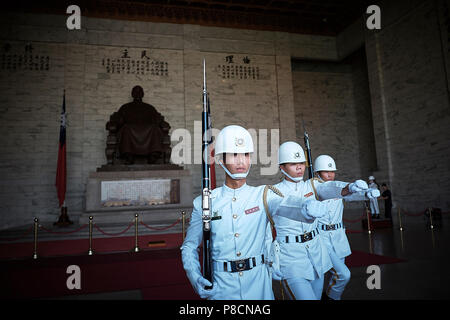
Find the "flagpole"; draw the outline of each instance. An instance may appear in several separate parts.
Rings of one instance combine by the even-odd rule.
[[[65,199],[66,179],[66,124],[65,97],[65,87],[63,93],[63,109],[61,115],[60,136],[58,158],[58,163],[56,183],[57,188],[63,188],[64,190],[63,195],[64,199],[62,204],[60,208],[61,212],[58,221],[53,224],[60,227],[63,226],[68,226],[74,223],[69,219],[67,212],[67,208]],[[63,181],[61,186],[61,173],[63,176]],[[59,190],[58,195],[59,197]]]

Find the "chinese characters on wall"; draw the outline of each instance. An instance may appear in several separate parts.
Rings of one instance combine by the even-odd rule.
[[[24,46],[24,53],[16,53],[12,52],[13,46],[9,43],[5,43],[2,47],[2,52],[0,58],[0,70],[15,71],[21,70],[26,71],[48,71],[50,68],[50,57],[47,55],[43,55],[37,54],[34,50],[33,45],[29,43]]]
[[[115,74],[124,74],[147,75],[162,77],[169,77],[169,65],[167,61],[162,61],[151,57],[146,50],[141,50],[139,57],[132,57],[126,48],[116,57],[102,57],[101,64],[106,73]],[[42,71],[48,71],[50,68],[50,56],[38,54],[31,43],[27,43],[24,47],[24,53],[16,53],[12,52],[12,46],[9,42],[2,45],[2,51],[0,57],[0,70],[16,71],[17,70]],[[252,65],[252,61],[248,56],[242,57],[238,57],[234,55],[229,55],[224,57],[224,64],[218,64],[216,70],[219,77],[223,79],[260,80],[260,67]]]
[[[161,76],[165,77],[169,75],[168,62],[164,61],[156,60],[148,56],[147,50],[141,50],[140,58],[136,59],[131,57],[127,49],[124,49],[119,58],[112,58],[104,57],[102,60],[102,65],[107,73],[116,74],[129,74],[144,75]]]
[[[219,64],[217,67],[218,76],[224,79],[231,79],[254,80],[260,80],[260,71],[259,66],[251,66],[251,60],[247,55],[241,59],[237,59],[234,55],[229,55],[224,58],[225,64]]]

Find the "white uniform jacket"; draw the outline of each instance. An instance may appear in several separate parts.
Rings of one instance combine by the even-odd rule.
[[[236,300],[243,299],[247,300],[252,299],[256,300],[273,299],[272,283],[267,263],[262,263],[262,255],[267,255],[267,246],[272,240],[270,225],[266,215],[263,200],[264,186],[253,187],[246,184],[238,189],[233,189],[224,185],[213,190],[211,196],[211,253],[213,276],[213,285],[218,287],[211,299],[227,299]],[[192,201],[194,206],[186,236],[181,248],[183,265],[189,279],[194,288],[198,278],[202,276],[199,259],[199,247],[202,243],[203,231],[201,197],[199,196]],[[284,215],[300,221],[310,221],[314,219],[302,206],[304,199],[299,197],[291,196],[280,197],[270,190],[267,195],[267,199],[269,210],[272,215]],[[250,259],[254,265],[252,269],[239,272],[230,272],[230,262],[242,259]],[[228,265],[225,272],[224,265]]]
[[[332,264],[326,247],[319,236],[318,223],[317,219],[302,222],[289,219],[279,215],[275,215],[274,218],[275,227],[277,232],[277,239],[280,244],[280,269],[283,279],[299,277],[309,280],[313,280],[321,276],[331,268]],[[341,198],[342,185],[337,182],[329,182],[317,185],[314,190],[311,184],[311,180],[296,183],[285,180],[273,186],[278,189],[285,195],[294,195],[301,197],[307,201],[315,201],[315,191],[320,194],[322,199],[328,199]],[[292,241],[295,237],[312,231],[314,239],[304,242],[298,242]],[[326,209],[328,205],[322,207]],[[328,202],[324,201],[324,205]],[[285,240],[288,236],[288,241]]]
[[[351,201],[361,201],[368,200],[364,193],[353,193],[340,199],[333,199],[327,200],[328,206],[326,210],[326,214],[318,219],[321,238],[329,250],[333,250],[340,259],[350,255],[351,251],[347,236],[346,235],[343,221],[344,201],[350,202]],[[325,231],[327,225],[331,226],[333,225],[337,225],[337,229]],[[314,179],[314,186],[324,183],[321,179]],[[348,183],[336,181],[343,189]],[[318,199],[321,200],[320,194],[318,194]]]

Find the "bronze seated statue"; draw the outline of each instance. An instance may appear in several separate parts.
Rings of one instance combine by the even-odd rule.
[[[108,132],[106,152],[106,156],[108,165],[144,163],[153,164],[169,164],[171,151],[169,131],[170,127],[163,117],[152,105],[142,102],[144,92],[141,86],[135,86],[132,90],[132,96],[134,101],[123,105],[118,111],[113,113],[106,125],[106,129]]]

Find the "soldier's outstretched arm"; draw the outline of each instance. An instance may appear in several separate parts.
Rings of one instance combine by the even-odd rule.
[[[343,200],[347,202],[363,201],[368,200],[369,200],[369,197],[365,194],[369,192],[364,191],[360,192],[351,193],[348,195],[343,197]]]
[[[356,193],[364,193],[369,190],[366,182],[362,180],[357,180],[351,183],[341,181],[337,181],[319,182],[316,180],[310,183],[314,183],[314,187],[320,200],[334,199],[339,198],[344,198],[347,202],[346,198]],[[356,195],[354,198],[359,200],[347,200],[350,201],[361,201]]]
[[[375,189],[370,189],[366,191],[361,191],[353,193],[350,194],[344,197],[344,201],[348,202],[355,201],[364,201],[372,199],[377,199],[380,195],[380,194],[379,190]]]
[[[281,196],[270,190],[268,193],[267,199],[270,212],[273,215],[277,215],[282,216],[289,219],[297,221],[311,223],[315,219],[322,216],[326,213],[326,208],[327,204],[322,202],[311,199],[309,200],[305,200],[304,197],[300,196],[293,195]]]
[[[338,181],[318,182],[317,180],[313,181],[311,179],[311,183],[314,183],[314,187],[320,200],[325,200],[329,199],[342,198],[343,196],[343,189],[349,184]]]

